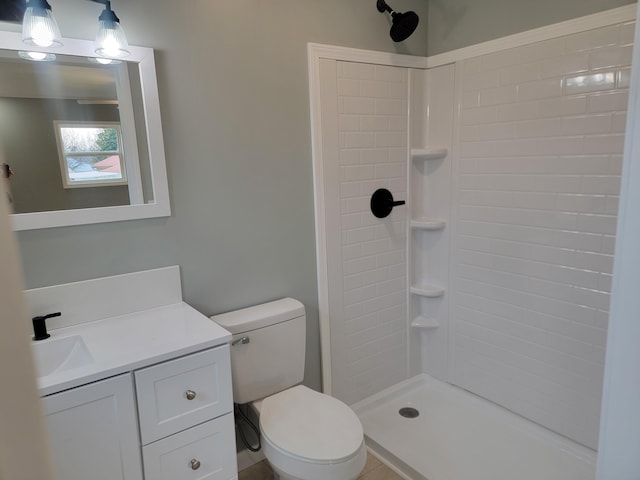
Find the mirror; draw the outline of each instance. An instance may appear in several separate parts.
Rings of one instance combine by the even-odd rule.
[[[23,230],[166,216],[170,215],[165,163],[154,61],[152,49],[131,46],[131,56],[125,60],[105,65],[95,61],[92,41],[63,39],[64,46],[51,52],[55,54],[55,61],[32,61],[24,58],[25,46],[17,33],[0,32],[0,163],[6,164],[2,170],[5,198],[12,202],[14,230]],[[29,47],[29,51],[45,54],[50,52]]]

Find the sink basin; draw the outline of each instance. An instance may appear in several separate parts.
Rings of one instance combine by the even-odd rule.
[[[43,377],[68,370],[85,366],[95,362],[81,336],[75,335],[58,339],[53,339],[32,343],[32,348],[34,356],[38,377]]]

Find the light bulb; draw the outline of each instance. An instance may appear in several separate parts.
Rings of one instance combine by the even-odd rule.
[[[121,46],[117,39],[111,34],[107,34],[103,40],[101,46],[103,52],[105,56],[110,57],[114,57],[119,56],[121,50]]]
[[[32,59],[38,61],[44,60],[46,58],[47,54],[42,52],[27,52],[27,55]]]
[[[56,59],[55,54],[42,52],[26,51],[19,51],[18,53],[19,57],[26,60],[42,62],[43,61],[52,61]]]
[[[123,63],[119,60],[110,58],[102,57],[88,57],[87,60],[91,63],[101,65],[107,65],[112,66],[117,65]]]
[[[34,17],[34,24],[31,30],[31,35],[34,44],[40,47],[50,47],[53,43],[54,38],[54,34],[48,26],[44,17]]]

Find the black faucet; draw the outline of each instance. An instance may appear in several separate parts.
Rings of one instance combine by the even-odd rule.
[[[32,317],[32,321],[34,333],[33,340],[36,341],[43,340],[48,338],[51,336],[47,332],[46,323],[46,319],[61,316],[61,312],[57,312],[41,316]]]

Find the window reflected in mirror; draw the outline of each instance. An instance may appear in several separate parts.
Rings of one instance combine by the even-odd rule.
[[[59,152],[59,157],[64,188],[89,188],[93,186],[111,186],[127,184],[126,171],[123,164],[120,127],[119,123],[93,122],[65,122],[55,121],[54,125]]]
[[[0,51],[0,139],[3,150],[3,161],[11,166],[13,173],[10,183],[13,213],[28,213],[145,204],[154,200],[147,144],[142,92],[137,64],[124,62],[102,65],[83,57],[57,55],[56,62],[32,62],[20,58],[15,51]]]

